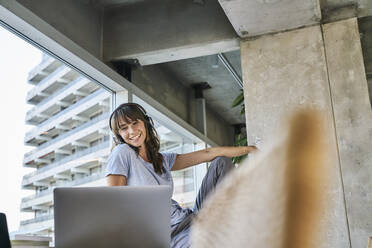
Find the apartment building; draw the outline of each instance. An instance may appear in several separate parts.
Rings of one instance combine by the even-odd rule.
[[[36,169],[34,171],[23,176],[22,189],[33,190],[33,194],[22,199],[20,208],[22,212],[34,212],[34,218],[21,221],[18,233],[52,236],[54,227],[53,218],[53,189],[57,187],[86,186],[101,186],[105,185],[104,175],[107,158],[111,150],[112,141],[108,125],[108,119],[112,109],[112,93],[78,73],[54,58],[44,54],[42,62],[29,72],[28,83],[35,86],[28,92],[26,100],[33,107],[26,113],[25,122],[34,127],[25,134],[24,145],[35,147],[29,152],[24,155],[23,166]],[[194,168],[174,173],[174,199],[178,200],[181,205],[187,206],[192,205],[196,195],[195,172]],[[187,141],[179,135],[171,131],[165,126],[159,124],[155,119],[156,128],[161,140],[161,151],[181,153],[192,151],[203,146],[203,144],[197,144]]]

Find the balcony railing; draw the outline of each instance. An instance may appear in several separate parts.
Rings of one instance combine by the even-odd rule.
[[[43,133],[41,132],[46,131],[48,130],[42,130],[43,128],[49,124],[50,124],[58,118],[77,108],[83,104],[87,102],[106,91],[103,89],[99,89],[93,93],[77,102],[69,107],[60,112],[42,123],[27,133],[26,133],[24,141],[26,143],[39,133]]]
[[[63,92],[67,91],[68,89],[72,87],[77,83],[84,80],[88,82],[86,83],[90,82],[89,80],[83,77],[78,77],[78,78],[73,81],[72,81],[59,90],[55,92],[51,95],[44,99],[36,105],[30,110],[26,113],[26,116],[34,115],[34,113],[38,110],[44,105],[49,102],[56,99],[57,96]]]
[[[52,193],[55,188],[60,187],[72,187],[80,185],[94,181],[96,181],[104,177],[105,173],[105,170],[106,166],[102,166],[100,172],[96,173],[95,174],[80,178],[72,181],[68,181],[62,185],[54,186],[51,187],[37,194],[26,197],[22,199],[21,204],[21,205],[26,202],[37,198],[45,196]]]
[[[50,81],[52,79],[57,76],[58,77],[61,72],[63,74],[64,71],[66,71],[66,73],[71,70],[70,68],[64,65],[63,65],[50,74],[45,78],[36,86],[30,91],[27,94],[26,99],[28,100],[32,98],[47,85]],[[57,81],[56,79],[55,81]]]
[[[44,55],[41,62],[41,63],[35,67],[29,72],[28,77],[28,81],[32,80],[37,74],[51,64],[55,59],[49,56],[45,58]]]
[[[26,225],[35,223],[40,222],[41,222],[53,219],[54,218],[54,214],[48,214],[48,215],[36,217],[37,218],[21,221],[20,224],[22,225]]]
[[[81,151],[75,153],[60,160],[48,165],[34,171],[24,176],[22,181],[22,185],[26,185],[30,183],[30,178],[31,178],[36,175],[38,175],[44,172],[60,166],[61,165],[80,158],[89,154],[94,153],[100,150],[111,146],[110,141],[105,136],[104,142],[103,142],[99,144],[85,149]]]
[[[95,124],[105,119],[108,119],[109,117],[109,113],[105,113],[101,115],[96,117],[89,121],[65,133],[50,141],[46,142],[35,149],[29,152],[24,155],[25,159],[26,161],[27,159],[27,157],[31,156],[35,153],[49,146],[51,146],[57,142],[58,142],[78,132]]]

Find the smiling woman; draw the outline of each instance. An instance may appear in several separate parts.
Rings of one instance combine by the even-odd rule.
[[[108,186],[163,185],[167,185],[171,187],[173,192],[173,180],[171,172],[184,169],[205,162],[213,161],[210,166],[204,178],[195,202],[194,209],[183,208],[174,200],[172,200],[171,211],[171,247],[189,247],[189,233],[193,218],[198,212],[202,208],[203,202],[209,194],[214,190],[216,186],[234,167],[230,158],[236,156],[242,155],[256,150],[254,146],[231,147],[215,147],[184,154],[168,153],[159,153],[160,143],[152,118],[148,116],[144,108],[138,104],[130,103],[125,103],[116,108],[110,116],[109,125],[115,137],[116,146],[108,158],[106,175]]]
[[[117,144],[121,144],[126,143],[130,146],[147,162],[152,162],[156,173],[160,173],[164,172],[162,164],[163,162],[161,155],[159,153],[160,143],[152,118],[148,116],[144,108],[138,104],[132,103],[126,103],[121,105],[111,114],[109,123],[110,127],[114,134],[114,139]]]

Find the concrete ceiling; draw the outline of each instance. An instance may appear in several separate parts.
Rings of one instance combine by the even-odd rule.
[[[203,91],[203,93],[207,104],[230,124],[236,124],[245,123],[245,116],[240,114],[240,107],[232,108],[232,101],[238,96],[241,88],[227,69],[218,58],[217,54],[200,57],[182,60],[160,64],[158,65],[161,69],[165,70],[186,86],[192,88],[195,83],[206,82],[212,87]],[[241,79],[240,50],[235,51],[224,53],[225,57],[233,67]]]
[[[361,17],[369,15],[372,15],[372,1],[368,0],[281,0],[257,0],[253,1],[239,0],[218,0],[238,35],[243,38],[253,37],[258,35],[283,31],[293,29],[304,26],[308,26],[319,22],[331,11],[345,7],[351,7],[355,9],[355,16]]]
[[[372,15],[372,1],[368,0],[321,0],[320,2],[322,11],[336,9],[347,6],[355,6],[357,12],[357,16],[359,17],[363,17]]]
[[[158,69],[160,76],[154,85],[160,89],[166,73],[167,84],[162,87],[176,91],[179,88],[188,92],[182,95],[182,100],[192,96],[192,84],[206,81],[212,88],[204,91],[207,104],[217,119],[221,117],[228,125],[240,123],[244,123],[244,116],[239,115],[239,108],[231,109],[231,103],[238,94],[240,89],[232,76],[220,62],[215,68],[216,54],[223,53],[241,76],[239,45],[241,38],[254,38],[259,35],[287,30],[318,23],[358,16],[367,75],[372,75],[372,0],[196,0],[42,0],[34,1],[22,0],[12,1],[0,0],[0,5],[20,14],[25,7],[24,20],[35,14],[37,26],[51,25],[49,36],[58,32],[96,59],[111,67],[113,62],[123,61],[137,64],[144,68],[148,67],[152,74]],[[177,97],[168,95],[166,101],[158,100],[159,96],[151,92],[157,92],[148,85],[152,78],[141,74],[143,85],[126,83],[124,87],[130,88],[135,92],[138,86],[151,98],[171,110],[193,126],[192,113],[186,113],[190,109],[186,100],[177,101]],[[173,106],[176,102],[185,105],[177,109]],[[44,25],[39,25],[41,19]]]
[[[219,0],[220,3],[238,35],[243,38],[255,36],[263,34],[270,33],[297,28],[302,26],[311,25],[317,23],[321,18],[320,8],[318,0],[258,0],[254,1],[238,0],[231,1],[229,0]]]

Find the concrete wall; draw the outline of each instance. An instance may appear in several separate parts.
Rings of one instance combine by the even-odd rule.
[[[250,144],[260,139],[265,143],[270,142],[271,134],[280,126],[282,118],[295,109],[307,105],[321,109],[327,114],[328,132],[334,134],[329,146],[333,149],[332,155],[336,161],[333,165],[333,176],[338,179],[331,191],[325,193],[333,207],[325,210],[324,219],[324,228],[319,232],[324,232],[323,238],[319,240],[317,247],[344,247],[363,248],[367,246],[368,238],[372,232],[372,217],[371,213],[372,199],[372,155],[371,151],[372,143],[372,121],[371,102],[364,68],[358,24],[356,18],[347,20],[311,27],[274,35],[264,36],[256,40],[243,42],[241,48],[248,135]]]
[[[372,114],[368,90],[363,61],[358,24],[356,19],[349,19],[349,20],[328,24],[323,26],[327,62],[329,78],[331,89],[331,96],[333,105],[339,154],[343,177],[347,210],[352,246],[354,248],[362,248],[367,247],[368,238],[372,233],[372,138]]]
[[[60,32],[65,35],[77,44],[98,58],[102,58],[101,53],[102,37],[101,33],[102,27],[102,11],[88,3],[84,4],[82,1],[66,0],[62,1],[56,0],[37,0],[39,1],[17,0],[20,3],[33,12]]]
[[[146,66],[144,67],[139,67],[135,68],[132,72],[132,83],[144,91],[160,103],[165,106],[171,111],[176,114],[184,120],[189,122],[189,107],[190,103],[189,98],[192,97],[192,91],[181,84],[164,71],[159,69],[154,66]]]
[[[207,131],[207,137],[208,137],[216,142],[217,144],[225,146],[229,146],[233,145],[234,141],[234,131],[233,127],[224,121],[224,119],[217,114],[212,111],[212,109],[207,106],[206,109]]]
[[[335,131],[326,62],[322,34],[320,26],[314,26],[289,32],[272,35],[263,36],[255,40],[242,42],[241,47],[242,68],[243,74],[248,139],[251,144],[260,139],[265,144],[272,142],[273,134],[277,134],[279,127],[291,112],[304,106],[310,106],[323,110],[325,114],[328,132],[334,135]],[[323,225],[318,231],[314,241],[317,247],[349,247],[347,226],[340,171],[338,160],[336,137],[333,135],[331,140],[322,140],[318,142],[326,142],[328,147],[332,148],[331,160],[329,164],[334,178],[333,183],[324,193],[331,206],[322,212]]]

